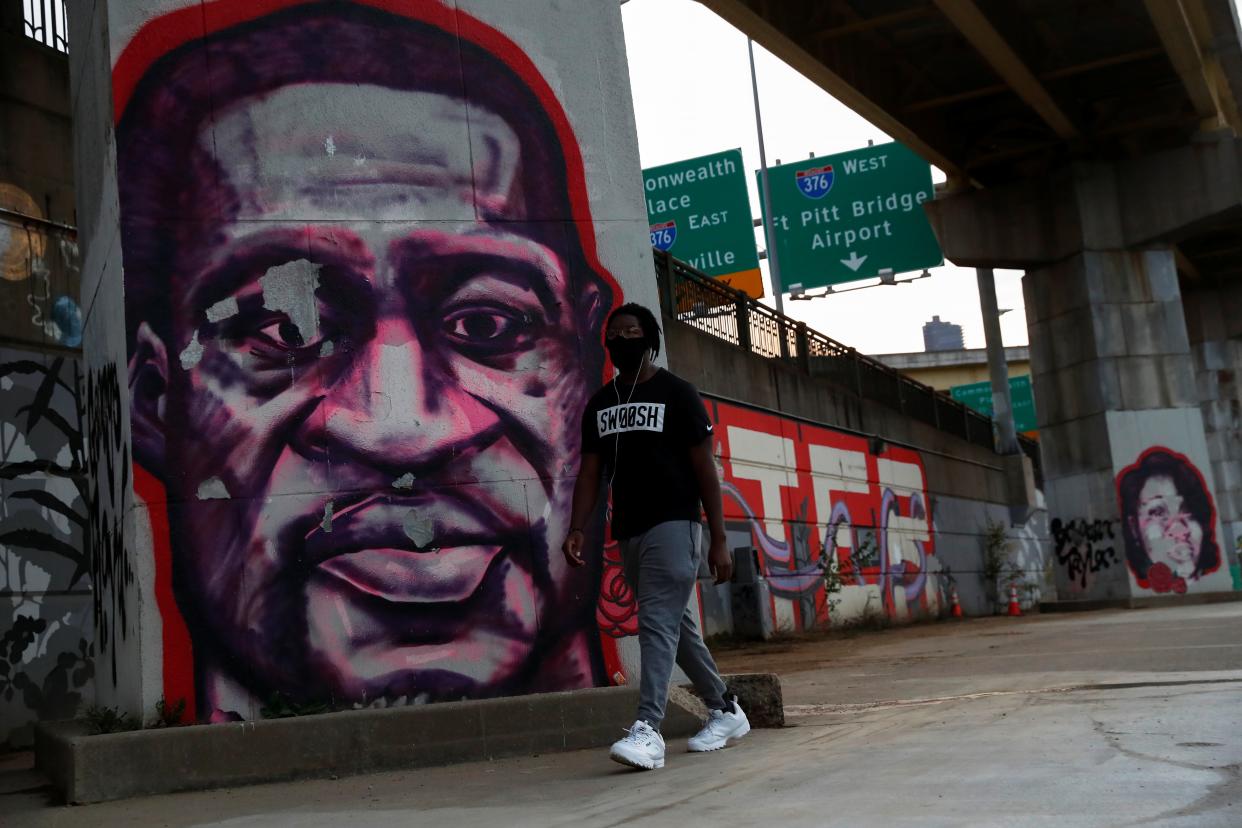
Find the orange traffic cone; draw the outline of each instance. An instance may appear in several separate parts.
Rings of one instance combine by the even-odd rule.
[[[951,617],[956,618],[963,618],[963,612],[961,608],[957,591],[955,587],[951,589]]]
[[[1022,614],[1017,594],[1016,586],[1011,584],[1009,592],[1008,616],[1013,617],[1021,616]]]

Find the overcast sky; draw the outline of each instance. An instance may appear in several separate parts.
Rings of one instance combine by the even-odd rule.
[[[759,169],[759,156],[745,35],[693,0],[631,0],[622,6],[642,165],[650,167],[740,146],[748,170]],[[922,324],[935,315],[963,326],[966,347],[984,347],[975,271],[947,265],[932,270],[932,277],[908,285],[877,287],[805,302],[785,302],[786,313],[846,344],[868,353],[923,351]],[[757,45],[756,60],[768,164],[841,152],[892,139]],[[1020,271],[997,271],[998,306],[1014,309],[1000,318],[1006,346],[1028,344]],[[757,188],[748,173],[753,216],[760,216]],[[936,182],[945,178],[934,170]]]

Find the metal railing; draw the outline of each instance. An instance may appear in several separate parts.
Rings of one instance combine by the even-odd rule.
[[[653,250],[663,314],[762,357],[780,360],[813,377],[822,378],[856,393],[859,397],[886,405],[913,419],[921,421],[974,444],[993,450],[995,446],[991,419],[942,393],[797,321],[770,308],[662,251]],[[1038,442],[1020,437],[1023,450],[1039,468]]]
[[[68,29],[66,0],[23,0],[23,32],[26,36],[54,49],[68,53]]]

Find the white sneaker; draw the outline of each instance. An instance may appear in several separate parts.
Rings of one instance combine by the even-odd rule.
[[[714,751],[724,747],[730,739],[739,739],[750,732],[751,726],[744,712],[738,704],[736,696],[732,700],[733,711],[711,710],[706,724],[701,731],[688,740],[688,750],[692,752]]]
[[[638,720],[628,731],[628,735],[611,746],[610,758],[618,763],[644,770],[655,769],[664,767],[665,743],[660,733],[644,721]]]

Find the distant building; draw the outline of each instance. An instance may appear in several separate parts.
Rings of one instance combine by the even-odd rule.
[[[970,400],[969,386],[989,382],[990,376],[986,348],[950,351],[877,354],[874,358],[910,377],[943,392],[949,393],[969,406],[990,414],[990,405],[984,410]],[[1030,391],[1030,363],[1029,346],[1017,346],[1004,348],[1012,390],[1024,380],[1026,393],[1016,392],[1013,399],[1015,417],[1020,430],[1028,436],[1037,438],[1036,426],[1035,401]],[[988,402],[990,404],[990,391],[984,389]],[[966,396],[959,396],[959,392],[966,392]]]
[[[911,377],[942,391],[947,391],[954,386],[986,381],[990,378],[985,348],[973,349],[963,349],[952,352],[917,352],[873,355],[875,358]],[[1005,355],[1011,377],[1030,373],[1029,350],[1027,346],[1005,347]]]
[[[964,348],[963,330],[960,325],[942,321],[937,314],[931,321],[924,324],[923,329],[923,334],[926,351],[932,352],[960,350]]]

